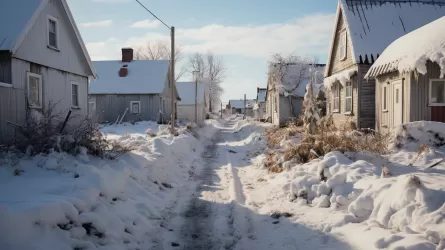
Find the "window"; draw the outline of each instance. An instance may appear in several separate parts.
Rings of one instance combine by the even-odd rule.
[[[382,111],[387,111],[387,88],[386,83],[382,88]]]
[[[48,32],[48,47],[55,49],[58,49],[58,20],[55,18],[51,16],[48,16],[48,24],[47,22],[48,28],[47,26]]]
[[[347,35],[346,31],[343,31],[340,36],[339,48],[340,54],[340,60],[342,60],[346,59],[347,51]]]
[[[0,62],[0,82],[6,83],[7,81],[6,76],[7,78],[7,66],[6,62]]]
[[[96,106],[95,102],[89,102],[89,112],[94,112],[96,110]]]
[[[27,75],[27,90],[28,94],[27,95],[28,99],[28,103],[30,107],[39,108],[42,106],[42,76],[34,73],[28,72]]]
[[[430,80],[429,87],[429,105],[432,106],[445,106],[445,80],[433,79],[434,80]]]
[[[352,103],[353,105],[352,98],[352,84],[351,82],[347,82],[345,88],[346,93],[345,98],[345,112],[348,113],[352,113]]]
[[[333,112],[339,112],[340,110],[340,86],[339,84],[335,84],[337,85],[333,86]]]
[[[140,101],[132,101],[130,102],[131,112],[133,114],[139,114],[140,112]]]
[[[71,82],[71,101],[72,99],[71,105],[72,107],[77,108],[79,107],[79,87],[77,83],[73,82]]]

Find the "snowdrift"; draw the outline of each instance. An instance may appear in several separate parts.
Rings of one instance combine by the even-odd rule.
[[[164,135],[155,137],[146,136],[146,129],[158,132],[165,128],[144,122],[136,125],[125,124],[102,128],[110,137],[125,144],[136,146],[137,150],[123,156],[114,161],[101,159],[84,155],[75,156],[56,152],[46,155],[19,158],[14,155],[6,155],[0,158],[0,229],[0,249],[68,249],[148,249],[152,243],[147,235],[157,232],[167,207],[175,201],[182,190],[186,190],[193,177],[202,165],[200,156],[206,140],[214,130],[212,122],[208,122],[203,131],[197,130],[194,134],[201,135],[199,140],[184,128],[179,136]]]

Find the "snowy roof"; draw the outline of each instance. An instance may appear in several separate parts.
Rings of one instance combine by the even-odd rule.
[[[302,64],[296,64],[294,65],[288,65],[286,71],[284,75],[284,83],[277,83],[277,87],[281,95],[289,95],[303,97],[306,91],[306,87],[310,82],[310,78],[311,72],[325,72],[325,64],[310,64],[307,68],[304,73],[301,77],[303,77],[300,82],[300,72],[302,69]],[[299,85],[295,87],[297,81]]]
[[[349,38],[351,39],[355,62],[360,63],[373,62],[391,42],[404,35],[432,21],[445,15],[445,0],[423,0],[419,3],[415,1],[397,0],[339,0],[346,20],[349,33]]]
[[[445,30],[445,16],[416,30],[394,41],[382,54],[370,69],[365,77],[370,78],[389,72],[395,71],[404,72],[418,70],[416,71],[422,74],[426,74],[426,63],[428,59],[439,64],[441,68],[441,77],[443,77],[445,72],[445,61],[444,57],[445,53],[445,33],[441,31]]]
[[[176,84],[181,100],[178,104],[188,105],[195,104],[195,82],[177,82]],[[198,83],[198,103],[203,103],[204,101],[204,85]]]
[[[258,88],[257,91],[257,100],[260,102],[264,102],[266,97],[266,88]]]
[[[346,82],[348,82],[351,78],[353,76],[357,74],[357,68],[355,67],[352,68],[344,70],[325,78],[323,82],[325,87],[328,89],[330,89],[335,82],[338,82],[344,86],[345,86]]]
[[[90,80],[89,93],[92,94],[158,94],[163,92],[166,81],[169,68],[169,60],[136,60],[129,62],[123,62],[119,60],[113,61],[97,61],[93,62],[95,68],[98,74],[98,78]],[[124,65],[128,65],[128,75],[124,77],[119,77],[119,70]]]
[[[2,1],[0,12],[0,50],[12,50],[18,41],[20,37],[25,30],[28,24],[32,22],[33,17],[41,5],[44,0],[15,0],[13,1]]]
[[[244,107],[244,100],[230,100],[229,103],[232,109],[234,108],[237,109],[243,109]],[[249,108],[253,108],[253,105],[254,107],[256,101],[254,100],[246,100],[246,107]]]
[[[10,51],[14,54],[33,26],[37,19],[42,13],[42,11],[48,2],[49,0],[13,0],[8,1],[2,1],[0,11],[0,50]],[[96,72],[94,68],[90,57],[79,31],[66,0],[59,0],[61,3],[71,25],[78,42],[82,50],[84,56],[88,64],[92,76],[96,78]]]

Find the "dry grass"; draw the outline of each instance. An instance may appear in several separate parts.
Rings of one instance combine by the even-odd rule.
[[[389,135],[378,134],[373,131],[367,131],[368,133],[355,130],[355,124],[349,123],[337,130],[332,124],[332,119],[326,117],[316,128],[316,134],[309,134],[305,133],[303,127],[299,127],[293,124],[288,127],[279,129],[275,128],[265,132],[268,139],[268,145],[271,150],[267,154],[266,161],[266,165],[270,172],[279,173],[283,171],[282,164],[277,163],[278,156],[284,156],[284,161],[295,161],[299,163],[305,163],[324,155],[332,151],[347,152],[355,152],[366,151],[380,154],[384,154],[388,153],[388,149]],[[277,147],[283,139],[287,139],[298,134],[301,133],[302,138],[301,143],[293,145],[288,145],[283,149],[277,149]]]

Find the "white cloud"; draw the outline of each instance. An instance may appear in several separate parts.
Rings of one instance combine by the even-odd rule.
[[[131,27],[136,28],[140,28],[153,29],[159,27],[161,24],[161,22],[157,20],[153,20],[147,19],[145,20],[139,21],[132,24]]]
[[[335,14],[315,14],[297,19],[291,22],[259,25],[229,26],[214,24],[192,29],[178,29],[176,35],[176,43],[182,45],[185,53],[203,52],[212,51],[219,54],[226,55],[236,55],[254,57],[268,58],[274,53],[293,53],[297,55],[308,56],[326,55],[328,52]],[[150,41],[170,41],[170,35],[167,28],[165,32],[149,32],[139,36],[133,36],[123,40],[115,40],[112,44],[118,44],[121,46],[131,46],[136,47]],[[153,21],[147,20],[132,24],[140,27]],[[105,49],[103,53],[113,53],[109,49]]]
[[[114,23],[113,22],[112,20],[104,20],[95,22],[82,23],[81,26],[84,27],[105,27],[110,26]]]

